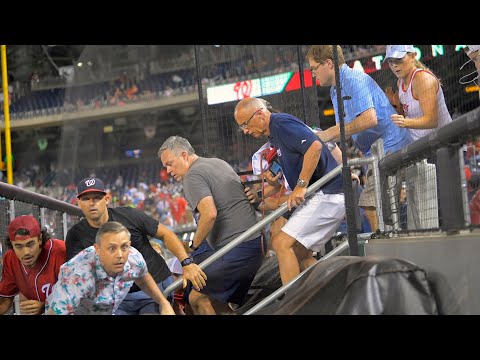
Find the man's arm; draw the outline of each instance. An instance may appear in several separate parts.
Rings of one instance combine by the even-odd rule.
[[[0,315],[2,315],[6,313],[10,308],[12,305],[13,301],[13,297],[0,297]]]
[[[156,237],[162,240],[167,248],[181,261],[189,257],[182,243],[172,230],[170,230],[162,224],[158,224]],[[188,281],[190,280],[196,289],[199,290],[203,288],[206,284],[205,280],[208,278],[201,268],[196,264],[193,263],[182,267],[184,271],[183,276],[183,287],[186,287]]]
[[[198,204],[197,208],[200,214],[199,220],[197,225],[197,229],[193,239],[193,246],[198,248],[213,228],[217,215],[217,210],[212,196],[207,196],[202,198]]]
[[[370,108],[362,113],[349,123],[345,124],[345,135],[347,139],[353,134],[359,133],[374,127],[378,124],[378,120],[376,114],[375,108]],[[317,136],[324,142],[333,141],[337,142],[340,141],[340,128],[338,124],[325,130],[317,133]]]
[[[332,151],[331,149],[331,153],[334,158],[339,165],[342,165],[343,161],[342,156],[342,152],[339,147],[340,146],[336,146]]]
[[[302,169],[298,178],[303,180],[308,183],[317,165],[320,158],[320,154],[322,149],[322,145],[320,141],[314,141],[305,153],[303,162]],[[289,211],[293,207],[299,206],[303,202],[305,201],[305,196],[307,187],[300,187],[297,185],[289,196],[287,202]]]
[[[343,165],[342,152],[339,147],[340,146],[336,146],[331,152],[332,155],[339,165]],[[358,176],[352,172],[351,173],[351,179],[357,181],[358,184],[360,184],[360,180]]]
[[[268,170],[264,172],[263,171],[262,175],[270,186],[264,187],[263,191],[263,195],[264,199],[265,199],[277,193],[281,190],[282,186],[278,181],[278,180],[282,175],[280,171],[275,177]],[[257,194],[261,190],[262,184],[254,184],[254,188],[246,187],[245,186],[244,191],[250,203],[254,204],[260,201],[260,199]]]
[[[271,211],[276,210],[279,206],[280,205],[287,201],[289,195],[281,195],[280,197],[276,198],[266,198],[264,204],[260,204],[258,208],[261,211],[265,210],[266,211]]]
[[[322,148],[322,144],[318,141],[314,141],[305,153],[301,171],[299,175],[299,179],[303,179],[308,183],[316,168],[320,159],[320,156]]]
[[[135,280],[136,285],[142,290],[146,293],[158,303],[161,309],[160,312],[161,315],[176,315],[171,305],[160,290],[151,275],[148,273],[140,279]]]

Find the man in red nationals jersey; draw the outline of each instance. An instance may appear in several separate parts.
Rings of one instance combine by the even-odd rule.
[[[50,238],[45,228],[41,230],[38,222],[33,216],[26,215],[15,218],[8,226],[8,237],[6,243],[10,249],[4,253],[2,279],[0,283],[0,314],[4,314],[11,306],[15,295],[21,292],[27,300],[20,301],[20,313],[27,315],[37,315],[43,313],[45,300],[50,293],[57,280],[60,267],[66,260],[66,250],[64,241]]]

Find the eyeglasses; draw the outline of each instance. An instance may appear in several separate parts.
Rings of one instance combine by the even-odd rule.
[[[310,67],[310,71],[313,73],[316,72],[320,65],[322,65],[326,62],[324,61],[322,62],[321,62],[316,66],[314,67]]]
[[[239,127],[238,131],[242,131],[247,127],[249,122],[258,112],[263,110],[264,109],[260,108],[256,110],[248,120],[243,123],[239,125]]]

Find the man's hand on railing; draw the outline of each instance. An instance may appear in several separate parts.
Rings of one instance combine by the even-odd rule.
[[[183,285],[184,289],[187,285],[187,281],[191,281],[194,287],[197,291],[201,290],[206,284],[207,276],[201,268],[197,264],[193,263],[183,267]]]
[[[293,209],[291,208],[293,207],[297,207],[302,203],[305,201],[305,196],[307,189],[307,187],[303,187],[297,186],[295,188],[289,196],[287,201],[288,209],[289,210]]]

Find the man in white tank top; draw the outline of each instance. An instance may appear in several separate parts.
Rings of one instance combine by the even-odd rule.
[[[391,70],[397,77],[398,93],[393,94],[392,89],[386,90],[391,102],[401,106],[396,108],[399,113],[391,116],[391,120],[399,127],[408,128],[414,141],[429,134],[435,129],[443,126],[452,121],[450,114],[446,105],[442,88],[439,80],[426,66],[416,59],[417,54],[413,45],[387,45],[386,57],[384,61],[387,61]]]

